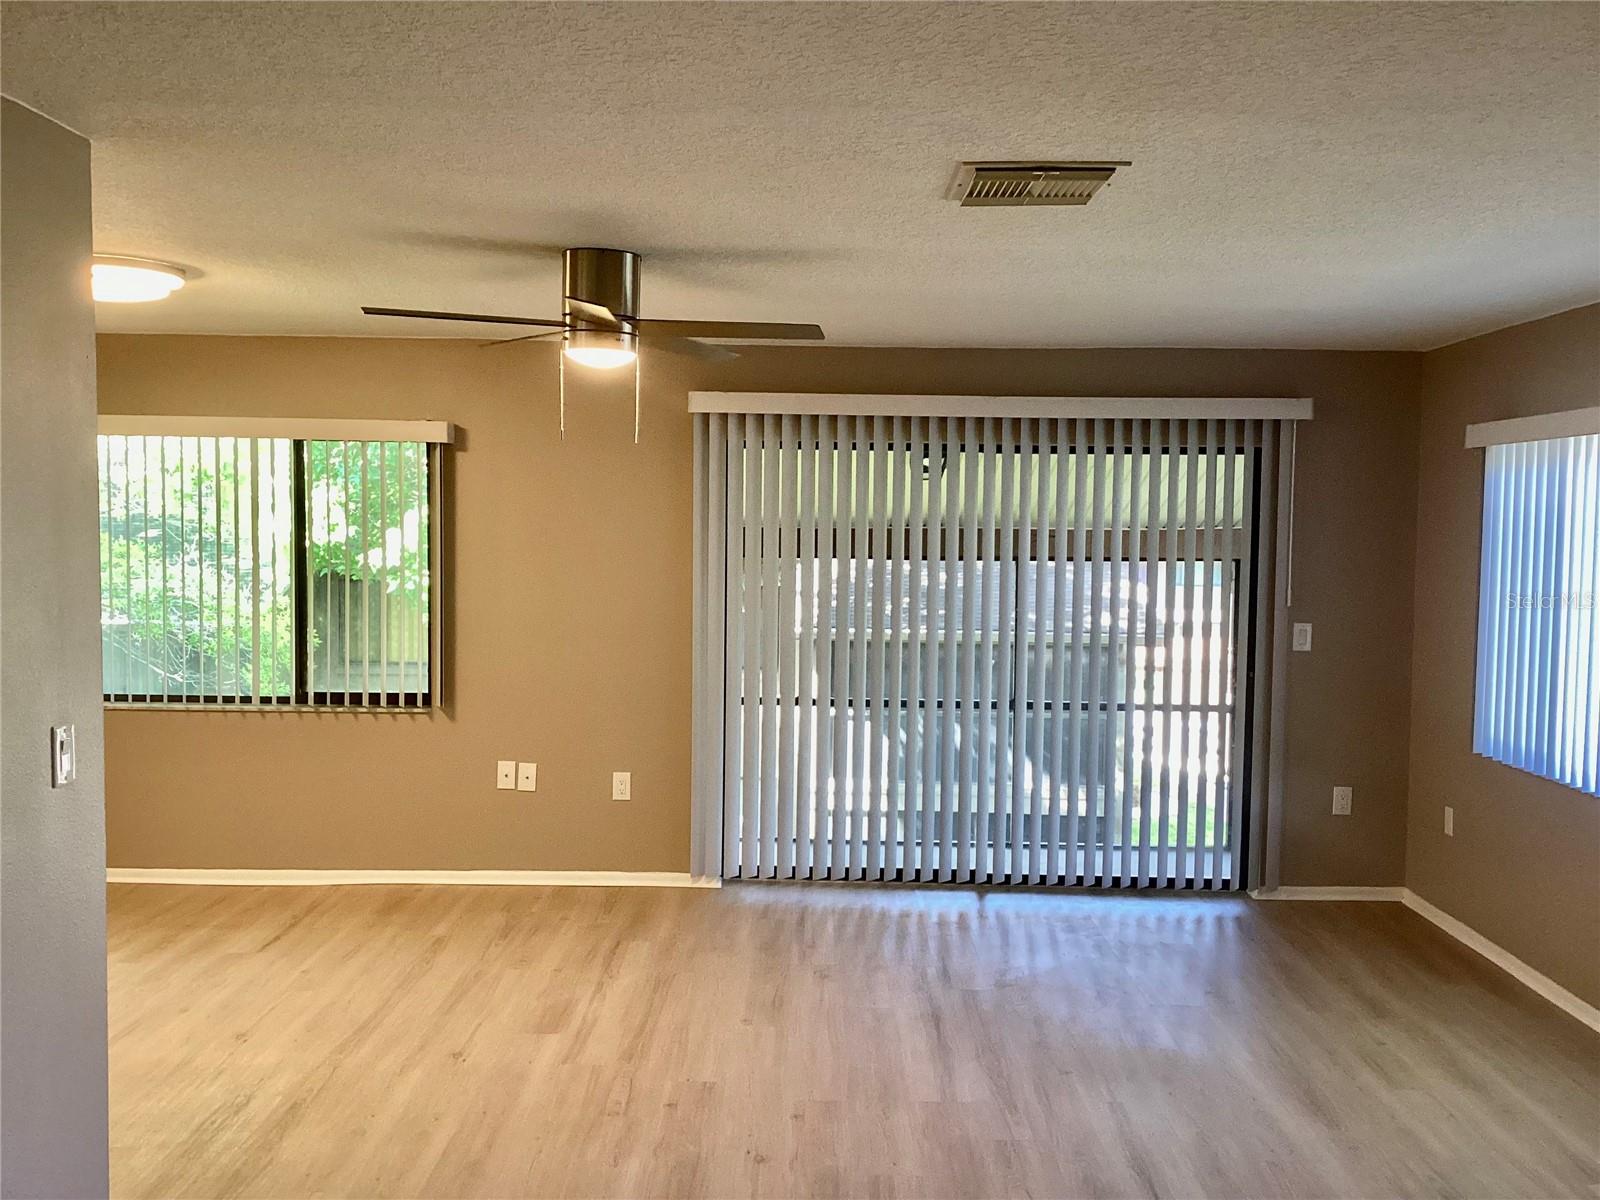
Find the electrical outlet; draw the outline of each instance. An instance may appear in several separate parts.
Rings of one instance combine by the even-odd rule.
[[[631,801],[631,772],[614,772],[612,778],[611,800],[616,801]]]
[[[498,760],[497,765],[497,774],[496,787],[500,790],[514,790],[517,786],[517,762],[510,760]]]
[[[1444,806],[1444,835],[1453,837],[1454,813],[1453,807],[1449,806]]]
[[[1353,795],[1353,788],[1348,786],[1336,786],[1333,790],[1333,800],[1332,811],[1334,815],[1350,815],[1352,807]]]
[[[517,766],[516,781],[516,790],[523,792],[532,792],[536,791],[537,769],[537,764],[532,762],[518,762]]]
[[[1294,623],[1292,637],[1292,650],[1298,652],[1311,652],[1313,642],[1312,625],[1308,623]]]

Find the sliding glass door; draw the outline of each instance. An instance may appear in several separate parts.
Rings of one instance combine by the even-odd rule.
[[[701,682],[718,701],[699,736],[716,738],[723,875],[736,878],[816,878],[1231,888],[1243,885],[1254,670],[1264,653],[1257,613],[1271,595],[1258,587],[1264,455],[1276,446],[1270,422],[1247,420],[927,417],[719,415],[707,429],[703,585],[718,591],[701,633],[712,640]]]

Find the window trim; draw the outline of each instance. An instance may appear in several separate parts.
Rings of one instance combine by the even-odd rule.
[[[1466,427],[1465,448],[1474,449],[1520,442],[1549,440],[1575,436],[1585,436],[1600,432],[1600,405],[1584,408],[1473,424]]]
[[[292,627],[296,664],[291,696],[134,694],[101,692],[103,710],[217,712],[364,712],[388,714],[427,714],[441,708],[443,587],[441,543],[444,447],[454,443],[455,427],[449,422],[296,418],[237,418],[105,415],[98,418],[97,436],[270,439],[290,442],[292,572],[294,592]],[[428,543],[428,666],[426,691],[414,692],[310,691],[308,663],[310,644],[308,633],[310,596],[305,554],[308,525],[305,445],[310,442],[407,442],[422,445],[427,469]]]

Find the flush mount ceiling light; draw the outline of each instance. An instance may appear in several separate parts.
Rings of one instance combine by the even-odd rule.
[[[635,442],[639,436],[640,346],[709,361],[727,360],[737,356],[732,350],[697,339],[740,341],[791,340],[823,340],[819,325],[798,323],[685,321],[639,317],[641,258],[637,253],[611,248],[580,247],[563,251],[563,311],[561,320],[368,306],[361,310],[370,315],[544,327],[548,331],[488,344],[501,345],[542,338],[561,338],[558,384],[561,432],[565,429],[566,364],[609,370],[630,365],[634,366]]]
[[[158,261],[127,257],[96,255],[92,261],[91,270],[93,299],[98,302],[123,303],[138,303],[164,299],[185,285],[185,272],[179,267]]]

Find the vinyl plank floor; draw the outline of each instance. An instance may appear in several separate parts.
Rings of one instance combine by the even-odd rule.
[[[458,887],[216,888],[113,885],[109,891],[112,1170],[117,1197],[1584,1197],[1600,1196],[1600,1038],[1398,905],[781,885],[706,890]]]

